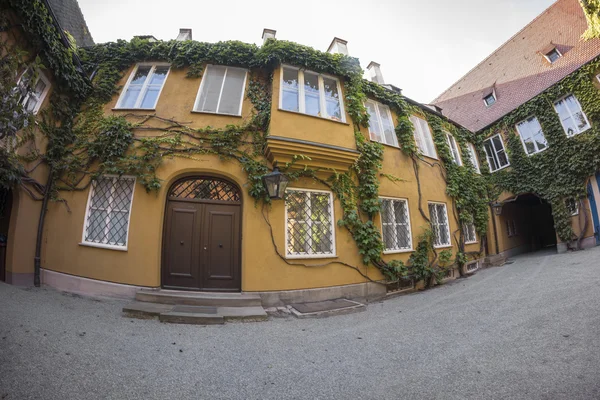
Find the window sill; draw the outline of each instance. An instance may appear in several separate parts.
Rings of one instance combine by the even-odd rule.
[[[299,112],[295,111],[287,110],[280,108],[278,108],[278,111],[309,117],[318,119],[323,121],[327,121],[331,122],[345,125],[350,126],[350,124],[344,121],[339,121],[323,117]]]
[[[439,158],[437,157],[435,157],[423,154],[424,153],[419,153],[420,156],[426,158],[431,159],[437,161],[439,161]]]
[[[494,173],[498,171],[502,170],[509,167],[510,165],[510,163],[502,167],[492,171],[491,169],[490,172],[490,173]]]
[[[414,252],[414,249],[410,248],[412,249],[394,250],[389,250],[383,251],[383,254],[394,254],[407,253]]]
[[[389,144],[381,142],[374,140],[371,139],[372,142],[375,142],[387,147],[389,147],[397,150],[401,150],[399,146],[397,145]]]
[[[591,125],[588,124],[588,127],[583,130],[579,132],[577,132],[569,136],[569,135],[566,131],[565,134],[566,134],[568,138],[572,138],[581,134],[591,129]]]
[[[81,246],[90,247],[100,248],[103,249],[127,252],[128,250],[127,246],[124,247],[97,243],[82,242],[78,244]]]
[[[286,255],[285,259],[314,259],[312,260],[321,259],[327,259],[338,258],[336,254],[332,255]]]
[[[439,249],[452,248],[452,244],[447,244],[449,245],[444,245],[434,246],[433,245],[434,249]]]
[[[112,111],[156,111],[155,108],[120,108],[114,107],[116,108],[112,108]]]
[[[536,152],[532,153],[528,153],[527,156],[530,157],[534,156],[541,153],[545,151],[550,147],[548,146],[542,150],[540,150]]]
[[[466,245],[476,244],[480,242],[478,241],[473,241],[471,242],[465,242],[465,246]]]
[[[229,117],[242,118],[242,115],[240,114],[230,114],[213,112],[201,111],[191,110],[190,113],[195,114],[204,114],[220,116]]]

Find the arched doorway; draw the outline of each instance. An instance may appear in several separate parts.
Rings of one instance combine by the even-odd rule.
[[[215,291],[241,291],[241,191],[236,185],[222,178],[203,176],[193,176],[178,180],[171,187],[168,193],[165,216],[162,265],[162,284],[163,288],[190,290]]]

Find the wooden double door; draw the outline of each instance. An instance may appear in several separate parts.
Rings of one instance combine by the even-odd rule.
[[[163,288],[208,291],[241,291],[241,282],[240,254],[241,250],[241,200],[239,191],[236,186],[224,180],[204,177],[194,177],[185,179],[174,184],[169,193],[166,210],[163,247],[162,284]]]

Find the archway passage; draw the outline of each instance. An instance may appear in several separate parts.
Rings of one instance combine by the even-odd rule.
[[[164,229],[162,267],[162,284],[163,288],[208,291],[241,291],[241,192],[235,184],[220,178],[201,176],[183,178],[174,183],[168,193]]]
[[[0,281],[6,281],[6,254],[9,228],[10,224],[10,219],[12,208],[12,191],[9,189],[1,189],[0,192]]]

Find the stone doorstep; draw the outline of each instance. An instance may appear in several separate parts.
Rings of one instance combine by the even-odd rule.
[[[144,302],[165,304],[172,305],[207,306],[218,307],[222,306],[231,307],[249,307],[262,306],[261,298],[258,294],[235,293],[210,293],[190,292],[167,290],[139,290],[135,296],[135,300],[139,302]]]
[[[292,304],[290,310],[293,315],[298,318],[320,318],[338,315],[342,315],[365,311],[366,307],[365,304],[359,303],[355,301],[344,299],[336,299],[334,300],[330,300],[318,302],[306,303]]]
[[[162,322],[196,324],[202,325],[215,324],[222,324],[226,321],[243,321],[247,322],[258,321],[264,321],[268,319],[268,315],[263,308],[259,306],[249,307],[222,307],[200,306],[176,305],[141,302],[134,302],[122,308],[125,316],[144,319],[157,318]]]

